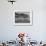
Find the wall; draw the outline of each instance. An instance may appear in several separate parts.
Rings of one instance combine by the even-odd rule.
[[[41,40],[45,41],[43,40],[46,40],[46,35],[45,37],[46,33],[46,20],[45,22],[46,18],[46,12],[45,14],[46,10],[46,1],[44,0],[17,0],[16,3],[13,4],[13,5],[9,2],[6,1],[8,0],[0,0],[0,40],[8,40],[15,39],[17,36],[18,32],[25,32],[30,34],[32,39],[35,40],[40,41]],[[14,23],[14,11],[17,10],[29,10],[32,9],[33,11],[33,25],[31,26],[15,26]]]

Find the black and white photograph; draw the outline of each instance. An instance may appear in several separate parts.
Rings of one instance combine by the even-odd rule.
[[[15,23],[30,23],[30,18],[29,14],[31,14],[29,12],[19,13],[20,12],[15,12]]]
[[[18,25],[32,25],[32,12],[28,11],[16,11],[15,14],[15,24]]]

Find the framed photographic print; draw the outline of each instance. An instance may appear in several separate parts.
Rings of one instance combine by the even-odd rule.
[[[20,26],[26,26],[30,25],[28,26],[32,25],[32,16],[33,18],[32,14],[32,10],[28,11],[24,10],[16,10],[15,13],[15,25]]]

